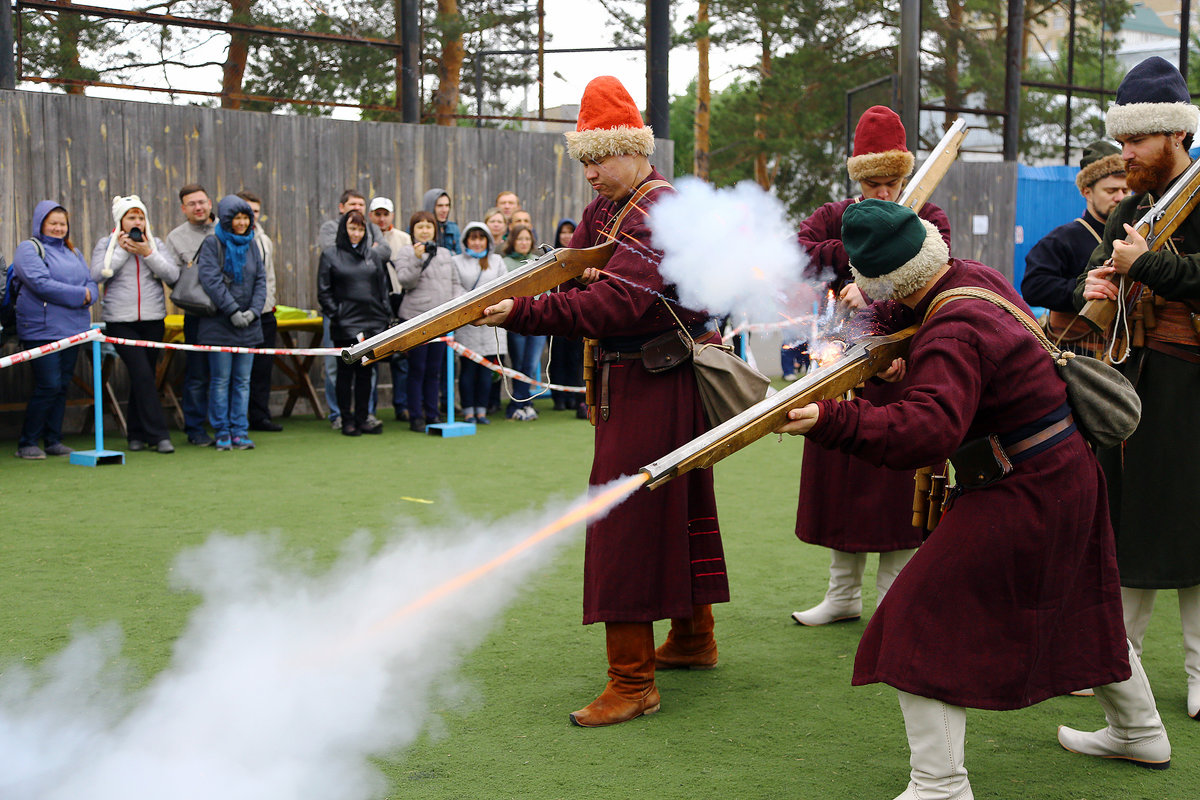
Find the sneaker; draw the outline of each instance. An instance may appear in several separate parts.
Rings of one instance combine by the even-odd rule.
[[[787,382],[794,382],[798,376],[794,373],[783,374],[782,379]]]
[[[206,447],[214,444],[214,439],[205,433],[202,433],[198,436],[189,436],[188,439],[189,444],[199,447]]]
[[[377,425],[381,425],[381,421],[373,414],[368,414],[365,423],[363,427],[365,432],[365,429],[373,427]]]
[[[130,439],[128,442],[127,449],[132,452],[138,452],[147,449],[147,443],[143,441],[135,439]]]
[[[336,416],[331,418],[331,426],[334,431],[340,431],[342,427],[342,420],[341,416]]]
[[[410,414],[407,408],[402,408],[396,407],[394,410],[396,422],[410,421]]]
[[[535,420],[539,418],[538,414],[534,407],[530,406],[527,406],[525,419],[529,421]]]
[[[345,423],[341,429],[341,433],[346,436],[355,437],[360,436],[362,432],[359,428],[352,423]]]
[[[164,438],[157,443],[156,447],[156,451],[161,454],[169,454],[175,452],[175,448],[169,438]]]
[[[232,451],[232,438],[228,435],[219,435],[216,440],[216,450],[221,451]]]
[[[234,449],[243,450],[255,449],[255,444],[248,436],[234,436],[232,439],[231,444]]]
[[[381,434],[383,429],[383,425],[382,422],[370,416],[361,428],[361,433],[370,435]],[[372,419],[374,419],[374,423],[372,425]]]
[[[475,418],[476,425],[490,425],[490,419],[486,416],[480,416]]]
[[[29,460],[45,460],[46,454],[42,449],[35,445],[27,445],[19,447],[15,454],[16,457]]]
[[[45,446],[45,454],[51,456],[67,456],[74,452],[74,449],[60,442],[59,442]]]

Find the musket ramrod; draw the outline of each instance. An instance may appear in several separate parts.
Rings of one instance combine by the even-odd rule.
[[[914,325],[892,334],[863,338],[845,352],[837,362],[811,373],[660,459],[641,468],[640,472],[648,476],[647,486],[653,489],[695,468],[706,468],[776,430],[787,422],[787,412],[818,400],[839,397],[888,366],[893,360],[907,355],[911,337],[919,327]]]

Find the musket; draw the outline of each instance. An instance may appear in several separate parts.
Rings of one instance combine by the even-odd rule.
[[[483,318],[485,309],[509,297],[537,295],[581,275],[589,267],[603,267],[616,249],[616,241],[612,239],[602,244],[584,249],[558,248],[508,273],[498,280],[464,294],[342,351],[342,359],[353,365],[365,357],[369,363],[398,351],[406,351],[465,325],[477,322]]]
[[[957,157],[961,144],[965,137],[968,129],[964,120],[959,118],[952,125],[932,151],[921,167],[908,182],[897,203],[919,212]]]
[[[837,362],[813,372],[656,461],[641,468],[640,472],[648,476],[647,486],[653,489],[693,469],[708,467],[786,424],[788,411],[818,400],[836,398],[875,375],[896,359],[907,355],[911,337],[919,327],[914,325],[892,334],[863,338],[845,352]]]
[[[1149,251],[1161,249],[1173,233],[1200,203],[1200,159],[1192,162],[1189,167],[1137,222],[1135,228],[1145,238]],[[1106,299],[1088,300],[1079,313],[1096,332],[1104,334],[1109,338],[1109,329],[1118,311],[1117,301]],[[1139,286],[1135,284],[1129,291],[1130,295],[1137,294]]]

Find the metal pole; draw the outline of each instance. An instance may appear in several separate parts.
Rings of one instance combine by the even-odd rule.
[[[1186,86],[1188,75],[1188,65],[1190,34],[1190,0],[1181,0],[1180,21],[1179,69]]]
[[[402,120],[407,123],[420,123],[421,96],[420,75],[420,49],[418,0],[398,0],[401,10],[400,19],[401,23],[402,63]]]
[[[485,57],[486,51],[480,51],[475,55],[474,84],[475,84],[477,113],[475,127],[482,127],[483,103],[483,84],[481,68],[482,63]]]
[[[1024,8],[1024,0],[1008,0],[1008,20],[1006,48],[1005,115],[1003,150],[1004,161],[1016,161],[1019,147],[1020,115],[1021,46],[1023,38]]]
[[[669,138],[669,86],[668,82],[670,38],[670,0],[647,0],[648,8],[648,35],[647,39],[648,55],[648,92],[647,99],[649,122],[656,137],[664,139]]]
[[[538,103],[538,119],[545,119],[545,64],[544,60],[545,50],[545,11],[544,0],[538,0],[537,5],[538,32],[537,59]]]
[[[14,34],[12,6],[10,0],[0,0],[0,89],[13,90],[16,86],[16,78],[14,44],[15,40]]]
[[[1069,8],[1069,28],[1067,78],[1068,88],[1065,97],[1065,124],[1064,147],[1064,165],[1070,165],[1071,145],[1072,103],[1074,79],[1074,71],[1076,24],[1076,0],[1071,0]]]
[[[900,106],[899,113],[906,132],[906,143],[910,152],[916,153],[919,148],[920,74],[920,31],[921,19],[920,0],[901,0],[901,27],[899,60],[900,88]]]

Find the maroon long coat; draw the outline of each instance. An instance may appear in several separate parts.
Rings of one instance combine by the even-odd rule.
[[[913,471],[877,467],[839,452],[812,447],[804,449],[796,521],[796,535],[803,541],[847,552],[885,552],[919,547],[924,531],[911,525],[914,488]],[[801,224],[797,239],[811,257],[807,271],[811,278],[831,276],[830,287],[836,293],[852,280],[848,258],[841,239],[842,220],[845,210],[857,200],[848,199],[822,206]],[[869,381],[860,393],[865,401],[878,406],[900,399],[905,385]],[[938,206],[926,203],[918,215],[937,226],[949,247],[950,229],[948,218]]]
[[[867,626],[858,649],[852,683],[884,682],[901,690],[961,706],[1000,710],[1022,707],[1079,689],[1129,678],[1115,551],[1103,476],[1094,455],[1077,431],[1058,444],[1016,465],[1013,473],[990,486],[963,493],[898,577]],[[809,435],[810,445],[834,446],[877,465],[906,470],[950,456],[965,440],[1017,431],[1063,406],[1066,389],[1044,348],[1005,311],[985,301],[964,298],[944,305],[912,338],[905,393],[901,401],[878,408],[862,400],[820,403],[820,418]],[[977,262],[955,260],[914,311],[919,320],[933,297],[952,286],[980,286],[996,291],[1027,311],[1015,291],[1000,274]],[[914,322],[914,312],[890,302],[879,306],[899,311],[887,329]]]
[[[710,470],[694,470],[654,491],[640,490],[587,528],[584,573],[584,624],[605,621],[641,621],[692,616],[692,605],[729,601],[729,591]],[[585,287],[533,298],[517,297],[505,327],[520,333],[603,339],[653,335],[678,327],[654,291],[673,296],[656,269],[662,254],[650,247],[650,234],[644,214],[635,207],[623,221],[617,238],[618,248],[604,269],[636,285],[609,277]],[[648,373],[638,360],[614,362],[609,369],[609,416],[596,424],[594,461],[588,484],[598,486],[631,474],[705,432],[707,427],[692,371],[687,365],[656,374]],[[599,197],[587,207],[571,241],[571,247],[590,247],[606,241],[599,234],[622,207]],[[704,323],[706,315],[674,308],[685,324]],[[671,189],[656,189],[637,205],[644,211]],[[646,180],[663,180],[656,170]]]

